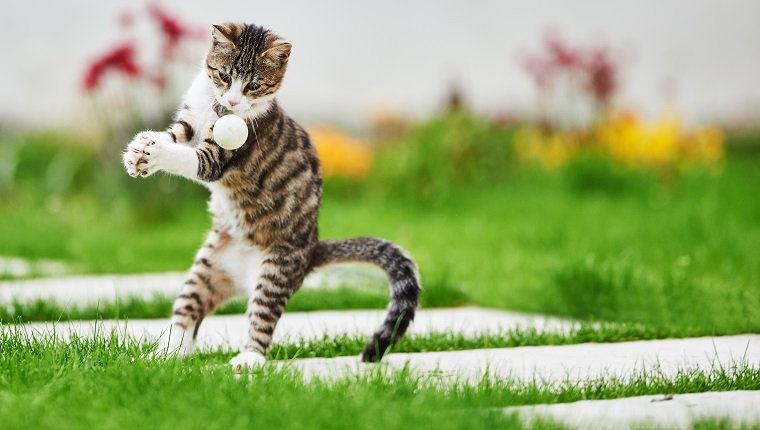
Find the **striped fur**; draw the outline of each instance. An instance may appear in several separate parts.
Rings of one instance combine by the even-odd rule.
[[[415,264],[404,250],[388,241],[366,237],[351,239],[323,241],[318,242],[312,255],[311,268],[317,268],[330,264],[352,262],[365,262],[374,264],[385,270],[391,285],[391,301],[388,307],[388,313],[384,321],[362,353],[363,361],[374,361],[379,360],[387,349],[404,335],[410,323],[413,319],[418,305],[418,298],[420,291],[420,281]]]
[[[175,118],[175,123],[165,132],[142,132],[130,143],[124,155],[124,164],[131,176],[148,176],[159,170],[187,177],[206,184],[211,191],[209,209],[213,216],[213,228],[197,256],[173,308],[172,323],[176,332],[169,347],[189,354],[201,320],[226,300],[239,294],[248,294],[249,335],[240,354],[231,364],[238,367],[262,360],[271,344],[272,335],[290,297],[298,290],[304,278],[311,270],[330,264],[348,262],[368,262],[380,266],[388,275],[392,293],[387,317],[361,355],[365,361],[379,360],[388,347],[403,335],[414,316],[420,290],[420,283],[415,264],[402,249],[387,241],[370,238],[318,241],[317,217],[321,202],[322,180],[319,159],[307,133],[281,109],[274,97],[285,73],[291,45],[272,32],[254,25],[222,24],[213,27],[211,48],[205,59],[205,69],[193,82]],[[237,150],[225,150],[214,142],[213,124],[220,116],[233,113],[245,119],[249,129],[248,140]]]

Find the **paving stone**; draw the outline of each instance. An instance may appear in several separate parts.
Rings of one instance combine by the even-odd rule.
[[[756,368],[760,365],[760,335],[740,335],[734,336],[658,340],[602,344],[591,343],[574,345],[485,349],[445,352],[388,354],[381,365],[390,370],[408,368],[417,373],[435,375],[468,383],[478,383],[486,373],[492,378],[528,381],[550,384],[565,381],[578,381],[608,377],[626,378],[643,371],[655,371],[664,376],[673,377],[685,369],[730,369],[733,364],[745,362]],[[357,357],[340,357],[329,359],[319,358],[301,359],[288,362],[286,366],[301,371],[305,378],[339,378],[348,374],[359,374],[372,370],[375,366],[357,362]]]
[[[129,297],[139,297],[147,300],[157,295],[173,296],[177,294],[187,276],[187,272],[160,273],[129,275],[93,275],[69,276],[53,278],[23,279],[0,282],[0,303],[11,303],[14,299],[23,303],[40,298],[53,301],[63,305],[87,305],[113,301]],[[359,290],[382,291],[387,290],[387,281],[383,273],[373,266],[360,264],[327,267],[314,272],[305,279],[303,288],[312,288],[335,289],[342,286],[348,286]],[[0,260],[0,266],[4,260]]]
[[[550,330],[555,331],[569,329],[574,323],[555,318],[473,307],[428,309],[419,311],[408,333],[453,332],[469,335],[486,332],[492,333],[515,327],[534,327],[539,330]],[[379,327],[385,316],[385,310],[361,310],[357,311],[326,311],[285,313],[280,321],[274,334],[275,341],[317,338],[347,334],[369,337]],[[56,323],[32,323],[27,326],[38,332],[52,332],[54,328],[57,335],[66,338],[70,332],[85,336],[95,331],[110,330],[116,328],[137,338],[156,339],[167,334],[170,326],[167,318],[162,320],[96,321],[76,321]],[[247,335],[248,322],[243,314],[242,315],[212,316],[205,318],[198,335],[198,344],[200,348],[228,347],[237,351]]]
[[[757,425],[760,421],[760,391],[730,391],[728,392],[712,392],[692,394],[681,394],[673,396],[655,395],[610,400],[582,401],[572,403],[504,408],[506,414],[517,413],[521,420],[529,427],[539,419],[550,420],[573,429],[616,429],[641,428],[691,429],[698,420],[728,420],[733,428],[745,426]]]

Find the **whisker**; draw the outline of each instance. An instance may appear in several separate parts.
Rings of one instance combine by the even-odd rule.
[[[259,140],[257,135],[256,128],[258,125],[255,117],[251,117],[252,123],[252,127],[251,127],[254,133],[257,144],[262,155],[263,155],[263,148],[262,148]]]

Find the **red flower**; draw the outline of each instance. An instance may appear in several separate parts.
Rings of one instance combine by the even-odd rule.
[[[177,18],[173,16],[156,4],[152,3],[148,7],[149,12],[153,18],[157,21],[164,36],[163,55],[165,59],[173,58],[177,46],[182,38],[186,37],[198,39],[203,38],[206,33],[196,28],[192,28],[180,22]]]
[[[594,96],[598,103],[602,104],[606,104],[613,94],[617,86],[617,69],[607,50],[603,49],[599,49],[591,53],[584,66],[585,72],[585,78],[584,87]]]
[[[167,79],[165,74],[161,73],[157,73],[149,78],[150,82],[152,82],[155,86],[161,90],[165,89],[167,83]]]
[[[607,104],[617,88],[618,65],[608,49],[603,47],[581,46],[572,46],[563,40],[555,33],[550,31],[546,35],[544,39],[544,49],[536,54],[530,53],[522,55],[522,63],[523,67],[533,79],[539,89],[544,90],[551,88],[558,75],[568,74],[576,79],[581,88],[599,104],[603,105]]]
[[[133,13],[129,10],[123,10],[119,15],[118,20],[120,25],[125,28],[131,27],[133,25],[135,18]]]
[[[523,53],[521,59],[522,65],[526,72],[533,78],[534,82],[539,89],[546,89],[549,87],[551,78],[554,72],[553,64],[545,59],[533,54]]]
[[[97,87],[104,74],[111,69],[121,73],[130,78],[134,78],[139,76],[140,70],[135,60],[135,51],[134,47],[130,42],[116,47],[91,63],[86,71],[83,83],[83,88],[87,93]]]
[[[545,37],[544,43],[549,56],[549,60],[560,69],[564,69],[568,70],[580,66],[581,62],[581,56],[579,50],[572,48],[562,40],[553,32],[548,32]]]

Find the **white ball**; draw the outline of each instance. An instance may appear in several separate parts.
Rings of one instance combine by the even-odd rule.
[[[248,136],[248,127],[243,119],[233,114],[228,114],[218,119],[213,127],[213,138],[223,149],[233,150],[239,148],[244,144]]]

